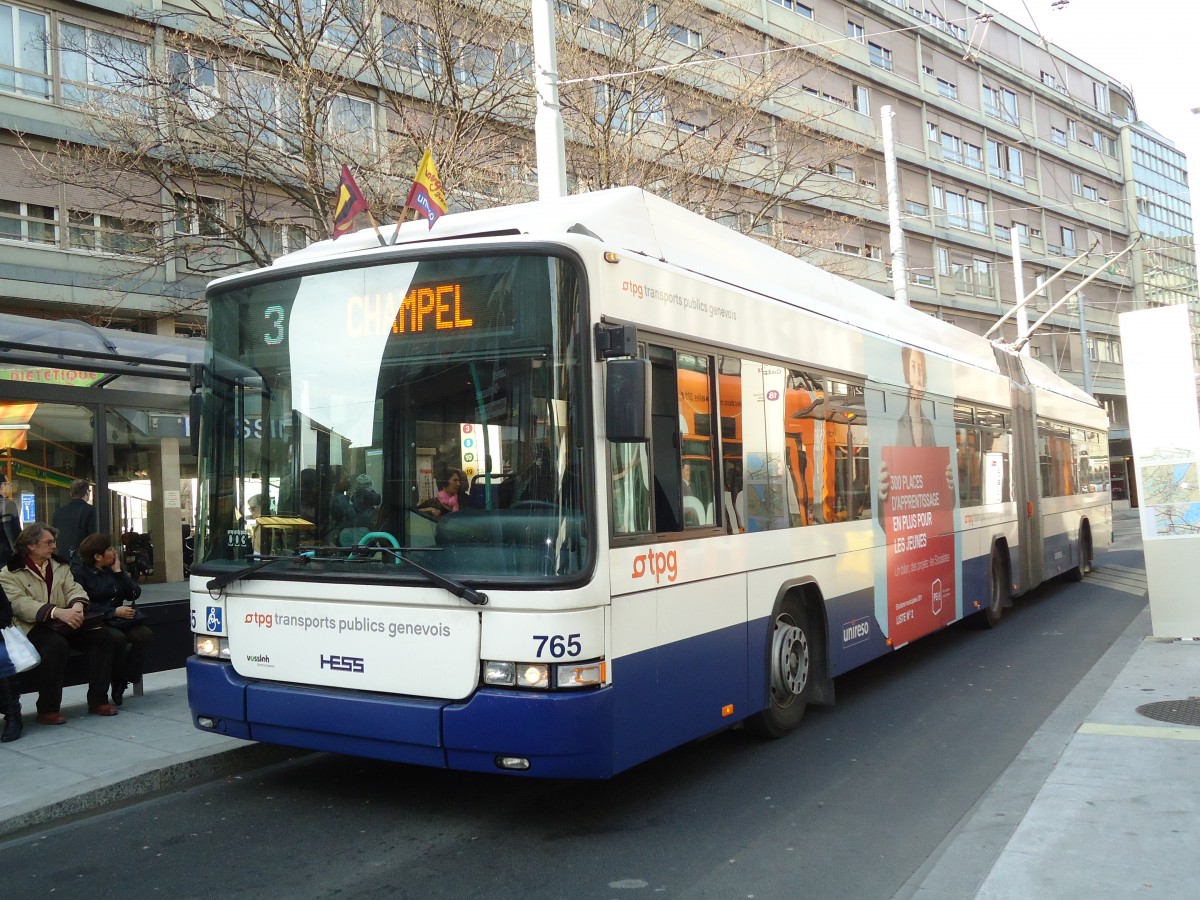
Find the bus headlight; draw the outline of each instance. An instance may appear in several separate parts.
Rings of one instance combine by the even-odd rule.
[[[230,659],[231,657],[227,638],[204,634],[194,634],[194,651],[197,656],[211,658]]]
[[[554,667],[555,675],[555,686],[559,688],[574,688],[598,686],[604,684],[606,667],[603,660],[580,664],[559,664]]]
[[[507,661],[489,660],[483,662],[482,681],[485,685],[514,687],[543,690],[551,688],[568,689],[600,686],[604,683],[606,668],[603,660],[581,663],[565,663],[552,665],[543,663],[522,663]]]

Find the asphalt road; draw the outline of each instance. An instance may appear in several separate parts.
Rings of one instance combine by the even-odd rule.
[[[1077,585],[1054,582],[1019,600],[995,632],[961,623],[837,680],[838,706],[812,710],[797,734],[768,743],[732,731],[680,749],[604,783],[547,782],[459,774],[318,754],[225,781],[165,795],[0,844],[0,892],[7,898],[41,897],[404,898],[627,898],[656,896],[698,898],[890,898],[927,859],[1052,712],[1144,606],[1145,599],[1101,585],[1098,579]],[[1121,552],[1108,559],[1137,566],[1136,552]]]

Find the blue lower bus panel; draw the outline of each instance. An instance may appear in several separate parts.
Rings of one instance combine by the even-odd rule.
[[[238,675],[229,663],[190,657],[187,666],[189,700],[194,724],[206,730],[244,739],[434,767],[483,772],[507,772],[541,777],[604,778],[612,775],[610,688],[577,693],[535,694],[483,688],[462,703],[351,692],[253,680]],[[501,768],[499,758],[526,760],[528,768]],[[200,717],[213,720],[212,728],[199,725]]]

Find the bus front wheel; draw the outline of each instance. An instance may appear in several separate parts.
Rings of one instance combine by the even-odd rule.
[[[747,729],[760,736],[774,738],[782,737],[799,726],[812,694],[814,649],[813,636],[805,609],[798,601],[790,598],[784,600],[773,624],[768,653],[769,693],[767,707],[747,720]]]

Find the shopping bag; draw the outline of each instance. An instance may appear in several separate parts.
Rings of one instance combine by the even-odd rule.
[[[40,656],[35,648],[19,627],[15,625],[2,629],[4,643],[0,647],[0,677],[24,672],[37,666],[40,661]]]

